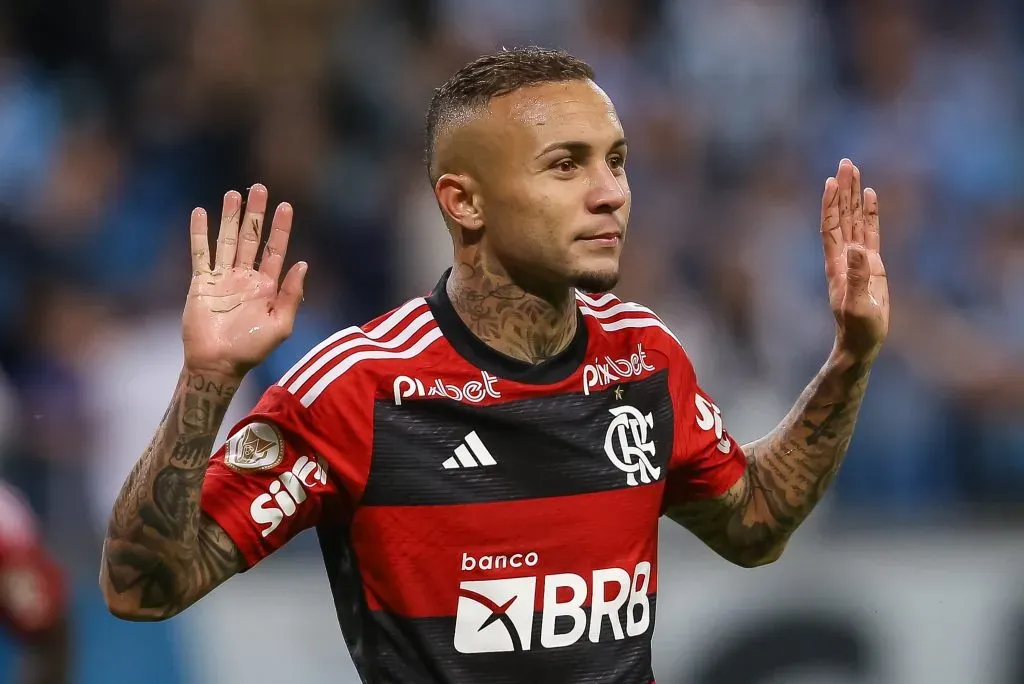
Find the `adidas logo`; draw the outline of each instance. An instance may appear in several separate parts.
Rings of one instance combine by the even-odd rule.
[[[454,450],[455,456],[449,458],[443,462],[443,468],[448,469],[470,468],[480,466],[491,466],[496,465],[496,461],[482,442],[474,430],[466,436],[461,444]]]

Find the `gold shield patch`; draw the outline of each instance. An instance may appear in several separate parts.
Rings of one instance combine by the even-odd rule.
[[[256,422],[248,424],[228,439],[225,452],[224,461],[228,467],[239,472],[268,470],[280,464],[284,456],[284,445],[280,432],[275,426],[265,423]]]

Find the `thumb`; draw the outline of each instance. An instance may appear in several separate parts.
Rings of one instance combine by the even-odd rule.
[[[307,262],[298,262],[288,271],[282,283],[274,308],[277,315],[283,317],[294,318],[303,296],[304,282],[308,267]]]
[[[847,297],[857,297],[867,292],[869,282],[870,272],[866,250],[860,245],[852,244],[847,247],[846,259],[847,263]]]

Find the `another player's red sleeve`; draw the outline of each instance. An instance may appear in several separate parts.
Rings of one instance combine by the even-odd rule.
[[[726,431],[722,414],[709,395],[700,388],[692,364],[680,347],[671,357],[670,383],[675,419],[675,436],[664,495],[663,509],[692,501],[717,497],[723,494],[737,482],[746,468],[746,459],[739,445]]]
[[[66,599],[63,575],[55,562],[43,548],[37,546],[9,554],[0,565],[0,613],[13,630],[22,637],[29,638],[48,629],[62,617],[65,611]]]
[[[5,486],[0,486],[0,587],[0,620],[21,638],[30,638],[47,630],[62,618],[65,612],[67,599],[63,575],[58,566],[44,547],[38,535],[32,512],[17,493]]]
[[[327,515],[334,519],[349,517],[361,482],[365,483],[367,437],[359,413],[335,401],[321,400],[307,408],[285,389],[275,385],[265,392],[251,413],[233,428],[227,441],[212,458],[203,486],[201,508],[233,539],[249,568],[274,552],[300,532],[316,525]]]

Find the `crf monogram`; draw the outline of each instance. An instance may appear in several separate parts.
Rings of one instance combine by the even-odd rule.
[[[650,459],[656,454],[655,442],[648,440],[648,430],[653,427],[653,417],[651,413],[643,414],[633,406],[620,406],[608,410],[614,417],[607,431],[605,441],[605,450],[609,459],[617,468],[626,473],[628,486],[636,486],[640,483],[648,484],[660,478],[661,468],[653,465]]]

